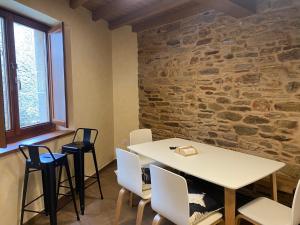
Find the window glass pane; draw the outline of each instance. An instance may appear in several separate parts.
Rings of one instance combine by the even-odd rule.
[[[48,94],[47,63],[46,34],[38,30],[16,23],[14,23],[15,49],[16,53],[17,73],[19,107],[20,127],[26,127],[47,122],[49,122],[49,99]]]
[[[4,19],[0,17],[0,48],[1,66],[2,76],[3,90],[4,104],[5,124],[5,129],[10,131],[11,127],[10,109],[9,94],[8,76],[7,65],[7,57],[6,59],[7,54],[6,53],[5,36]]]

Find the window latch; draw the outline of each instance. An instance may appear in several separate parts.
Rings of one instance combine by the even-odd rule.
[[[17,87],[20,92],[22,88],[22,83],[20,79],[17,78],[17,75],[15,78],[15,84]]]
[[[15,63],[11,63],[10,65],[12,70],[16,70],[18,67],[19,66]]]

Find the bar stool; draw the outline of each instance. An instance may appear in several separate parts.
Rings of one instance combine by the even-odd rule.
[[[79,194],[81,214],[84,215],[85,205],[85,189],[97,182],[100,191],[101,199],[103,199],[103,196],[101,186],[99,173],[96,156],[94,144],[96,140],[98,135],[98,129],[82,128],[78,128],[76,131],[72,141],[72,143],[62,146],[62,153],[71,154],[73,155],[74,163],[75,178],[76,190]],[[84,167],[84,157],[86,153],[92,153],[95,168],[96,176],[85,176]],[[84,181],[85,177],[96,179],[97,180],[86,186]],[[83,137],[82,141],[76,141],[81,133],[83,133]],[[62,185],[62,184],[65,181],[59,182],[59,189]],[[91,141],[91,136],[94,136],[93,141]],[[61,178],[61,170],[59,176]]]
[[[65,154],[53,153],[51,151],[48,147],[44,146],[32,145],[20,145],[19,149],[25,158],[26,160],[25,172],[23,190],[22,200],[21,213],[20,225],[23,225],[24,212],[29,212],[41,214],[43,213],[50,216],[50,225],[57,225],[57,201],[60,194],[59,192],[56,192],[57,185],[56,176],[56,167],[65,167],[68,179],[71,192],[70,194],[64,194],[64,196],[71,196],[73,201],[74,207],[78,221],[80,220],[75,200],[75,195],[71,180],[71,176],[68,162],[67,158]],[[36,171],[41,171],[42,176],[43,190],[43,194],[26,204],[26,198],[28,182],[29,174]],[[28,206],[37,200],[42,197],[44,197],[44,205],[45,209],[41,212],[27,209]],[[41,149],[47,150],[47,153],[40,154]],[[28,149],[29,158],[25,153],[24,149]]]

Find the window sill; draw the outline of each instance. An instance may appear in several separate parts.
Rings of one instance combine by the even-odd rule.
[[[58,130],[45,134],[41,135],[26,139],[19,141],[14,143],[8,144],[6,148],[0,148],[0,156],[2,156],[17,151],[20,144],[24,144],[28,145],[33,144],[41,144],[47,142],[63,137],[73,134],[74,134],[74,130]]]

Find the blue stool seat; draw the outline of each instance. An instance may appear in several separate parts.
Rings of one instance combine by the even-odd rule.
[[[53,160],[55,159],[56,164],[60,164],[63,161],[66,156],[65,154],[57,153],[52,153],[53,157],[52,157],[50,153],[44,153],[39,155],[39,159],[41,164],[49,164],[55,161]],[[27,163],[31,163],[31,159],[29,158],[25,161],[27,161]],[[54,156],[54,159],[53,158]]]
[[[45,153],[40,155],[40,159],[41,163],[50,163],[54,161],[51,155],[49,154],[51,153]],[[58,162],[65,157],[67,156],[65,154],[57,153],[52,153],[52,154],[57,162]]]

